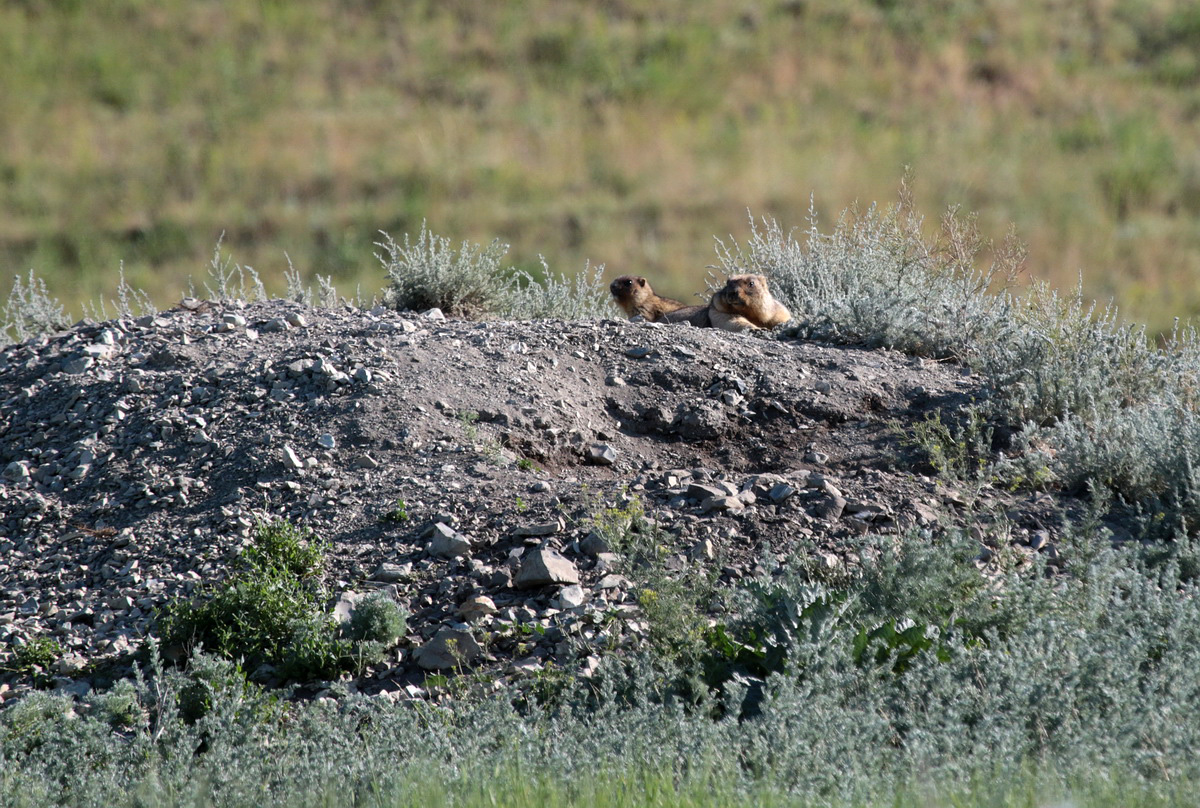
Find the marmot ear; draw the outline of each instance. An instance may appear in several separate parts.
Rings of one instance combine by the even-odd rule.
[[[639,277],[637,280],[638,285],[643,287],[647,285],[647,280],[644,278]]]

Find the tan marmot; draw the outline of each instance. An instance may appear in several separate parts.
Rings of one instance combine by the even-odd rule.
[[[770,294],[765,276],[756,274],[743,274],[729,277],[725,286],[714,294],[708,308],[708,317],[713,327],[736,332],[759,329],[769,329],[791,320],[789,311]]]
[[[661,296],[655,293],[645,277],[625,275],[615,279],[610,285],[610,291],[617,305],[631,318],[641,315],[647,322],[663,322],[666,314],[685,308],[682,302]]]
[[[705,328],[712,327],[710,316],[710,305],[689,305],[663,315],[661,322],[672,323],[686,323],[696,327]]]

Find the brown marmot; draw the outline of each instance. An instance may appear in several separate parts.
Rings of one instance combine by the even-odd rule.
[[[661,322],[672,323],[686,323],[696,327],[707,328],[712,326],[710,315],[710,305],[689,305],[663,315]]]
[[[645,277],[625,275],[615,279],[610,285],[610,291],[617,305],[631,318],[639,315],[649,322],[664,322],[665,315],[687,307],[682,302],[661,296],[655,293]]]
[[[709,307],[708,315],[712,327],[736,332],[759,329],[769,329],[791,320],[789,311],[774,299],[769,291],[766,277],[757,274],[730,275],[725,286],[713,295]]]

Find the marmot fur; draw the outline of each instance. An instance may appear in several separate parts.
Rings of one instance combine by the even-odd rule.
[[[617,305],[631,318],[641,315],[647,322],[664,322],[666,314],[686,308],[682,302],[661,296],[655,293],[645,277],[625,275],[615,279],[610,285],[610,291]]]
[[[749,330],[773,328],[790,320],[790,314],[786,308],[775,300],[769,292],[767,280],[762,274],[743,274],[729,277],[725,286],[712,296],[708,309],[708,317],[713,327],[736,332]]]

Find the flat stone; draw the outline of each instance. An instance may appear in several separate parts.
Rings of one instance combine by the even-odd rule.
[[[579,572],[573,563],[554,550],[547,548],[537,548],[525,554],[520,567],[514,579],[514,586],[520,589],[536,587],[551,584],[579,584]]]
[[[769,489],[768,496],[772,502],[777,504],[785,501],[797,493],[797,489],[790,485],[785,483],[778,483]]]
[[[89,356],[84,356],[71,359],[64,362],[62,368],[65,373],[72,375],[76,375],[83,374],[95,364],[95,360]]]
[[[363,594],[347,590],[342,592],[334,606],[333,611],[333,615],[336,620],[341,623],[345,623],[349,621],[358,603],[363,598]]]
[[[561,531],[566,527],[561,517],[554,522],[517,527],[513,532],[514,537],[520,538],[531,537],[541,537],[553,535]]]
[[[383,563],[371,575],[370,580],[386,583],[394,583],[405,579],[412,573],[412,566],[409,562],[405,564]]]
[[[363,454],[356,457],[352,462],[352,467],[356,469],[367,470],[371,470],[379,468],[379,462],[367,454]]]
[[[630,584],[629,580],[623,576],[618,574],[608,574],[601,578],[596,584],[594,588],[597,590],[606,590],[620,588],[628,588]]]
[[[722,487],[710,484],[697,483],[693,482],[688,485],[685,494],[687,498],[703,502],[707,499],[731,495],[730,493]]]
[[[465,620],[469,622],[474,622],[488,615],[495,614],[497,610],[496,605],[492,598],[484,595],[477,595],[465,601],[456,609],[456,613]]]
[[[482,650],[470,632],[443,625],[429,641],[414,651],[413,658],[423,670],[446,670],[469,664],[481,654]]]
[[[725,512],[730,511],[740,511],[745,508],[745,504],[738,496],[719,496],[706,499],[701,505],[701,510],[706,513],[717,511]]]

